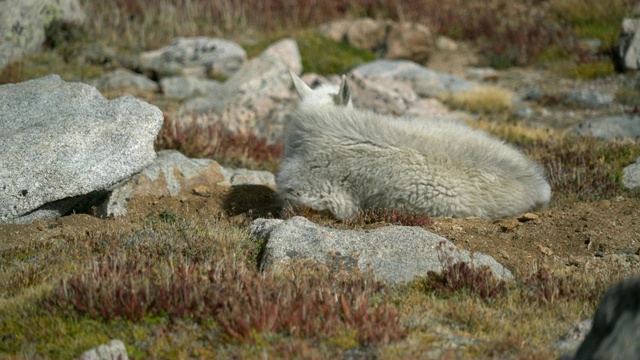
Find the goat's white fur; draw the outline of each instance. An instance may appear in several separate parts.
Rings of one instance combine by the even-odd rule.
[[[300,104],[290,117],[285,140],[285,155],[277,175],[278,192],[285,201],[295,206],[303,205],[320,211],[329,210],[338,220],[353,217],[359,210],[377,208],[401,208],[434,216],[498,218],[544,207],[550,200],[551,190],[543,168],[512,146],[479,130],[454,122],[409,118],[395,118],[352,107],[348,84],[344,75],[340,86],[324,85],[313,91],[292,72],[293,83],[301,99]]]

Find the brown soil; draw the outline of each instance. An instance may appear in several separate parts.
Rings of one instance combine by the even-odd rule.
[[[426,229],[447,238],[461,248],[489,254],[516,274],[529,274],[542,266],[561,271],[577,271],[589,273],[601,271],[613,271],[625,276],[640,273],[640,199],[619,198],[591,203],[577,203],[549,209],[532,215],[530,220],[517,216],[492,221],[475,218],[454,219],[446,218],[432,218],[433,222]],[[134,198],[130,204],[128,215],[102,220],[86,214],[79,214],[22,225],[0,225],[0,250],[16,246],[28,239],[47,239],[80,236],[88,232],[122,232],[142,227],[151,215],[167,214],[203,222],[215,217],[225,217],[230,221],[248,224],[248,219],[244,216],[235,214],[252,209],[254,216],[264,216],[277,205],[273,191],[265,187],[242,187],[238,188],[214,188],[199,195],[187,194],[176,197],[150,197]]]

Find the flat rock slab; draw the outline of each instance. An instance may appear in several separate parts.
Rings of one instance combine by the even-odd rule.
[[[291,260],[300,259],[311,259],[328,266],[338,265],[344,268],[359,268],[362,272],[372,270],[374,274],[390,282],[397,283],[410,281],[419,276],[426,276],[429,271],[441,272],[443,267],[442,258],[448,256],[453,263],[464,261],[477,266],[487,265],[498,279],[513,279],[512,273],[487,254],[474,253],[471,257],[469,251],[458,249],[448,240],[419,227],[399,226],[389,226],[366,231],[341,230],[320,226],[302,217],[295,217],[285,221],[277,219],[256,219],[251,225],[251,231],[254,237],[267,240],[262,266],[266,268],[274,265],[278,266]]]
[[[357,73],[363,77],[377,79],[379,78],[396,80],[405,82],[411,85],[416,94],[422,97],[440,97],[475,88],[478,84],[464,79],[448,73],[440,72],[429,69],[411,61],[403,60],[386,60],[382,59],[358,66],[352,72]]]
[[[175,99],[184,99],[196,96],[200,96],[214,93],[220,89],[221,83],[215,80],[204,79],[191,76],[178,76],[176,77],[167,77],[160,80],[161,89],[165,96]]]
[[[42,78],[21,83],[0,86],[0,164],[0,223],[33,221],[34,217],[63,215],[72,209],[76,202],[71,199],[102,191],[142,170],[153,161],[156,155],[153,146],[154,141],[163,122],[163,114],[158,108],[132,97],[124,97],[108,101],[94,87],[80,83],[65,82],[56,75],[50,75]],[[46,209],[46,214],[31,213],[42,207]]]
[[[159,89],[159,85],[154,81],[141,74],[138,74],[126,69],[116,69],[105,74],[91,83],[94,86],[103,91],[111,91],[115,90],[124,91],[130,91],[135,94],[142,92],[157,92]]]
[[[618,116],[613,116],[594,118],[588,120],[584,123],[575,126],[571,128],[580,135],[590,135],[597,138],[604,139],[623,138],[632,139],[636,139],[640,138],[640,116],[634,115],[622,115]]]

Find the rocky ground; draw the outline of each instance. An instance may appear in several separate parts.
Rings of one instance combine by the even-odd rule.
[[[516,273],[529,273],[538,266],[547,266],[568,271],[604,271],[611,267],[622,274],[629,275],[640,273],[640,199],[619,197],[600,201],[569,203],[553,200],[547,210],[537,213],[530,219],[509,218],[496,220],[435,218],[427,229],[452,241],[462,248],[489,254]],[[227,202],[242,203],[244,209],[263,209],[273,207],[274,197],[270,189],[257,187],[257,192],[229,201],[230,188],[220,187],[204,195],[188,193],[175,197],[168,196],[135,199],[125,216],[100,220],[87,215],[73,215],[54,220],[25,225],[3,225],[5,230],[0,235],[0,243],[4,247],[19,241],[22,236],[35,236],[43,239],[60,236],[72,236],[93,230],[118,229],[141,226],[147,215],[170,211],[181,216],[203,218],[229,215]],[[490,80],[514,91],[533,88],[533,84],[557,94],[566,93],[573,89],[586,87],[598,91],[618,92],[634,74],[593,81],[560,79],[548,71],[530,68],[495,72],[498,80]],[[524,118],[524,122],[539,128],[562,129],[583,121],[588,117],[603,116],[627,107],[616,102],[606,107],[541,106],[534,104],[536,115]],[[435,69],[452,73],[462,73],[474,58],[464,51],[436,54],[429,65]]]
[[[637,192],[620,190],[616,196],[605,194],[584,200],[566,196],[563,188],[554,188],[554,198],[546,210],[496,220],[435,218],[424,228],[451,241],[459,248],[489,254],[516,275],[526,276],[541,268],[548,269],[557,274],[573,274],[595,278],[599,276],[613,280],[640,274],[640,198]],[[475,124],[501,134],[501,128],[518,129],[529,138],[562,138],[567,133],[580,132],[579,124],[609,116],[629,117],[637,132],[630,132],[627,141],[633,159],[640,155],[637,144],[640,128],[638,124],[639,75],[635,73],[617,74],[592,80],[578,79],[559,75],[556,67],[542,65],[533,67],[498,70],[479,68],[475,49],[470,45],[459,42],[454,49],[440,48],[432,53],[426,66],[431,69],[457,75],[486,85],[508,90],[521,100],[512,110],[494,113],[466,113]],[[0,224],[0,252],[11,253],[25,247],[38,248],[39,244],[50,244],[60,240],[81,238],[94,233],[124,233],[143,228],[150,218],[161,216],[176,216],[203,224],[212,219],[221,219],[247,229],[252,219],[248,211],[255,217],[267,214],[280,205],[271,187],[253,185],[233,188],[221,182],[196,191],[191,190],[175,195],[139,195],[131,197],[124,215],[100,218],[97,210],[24,224]],[[164,111],[165,119],[178,117],[181,102],[163,93],[157,82],[149,81],[149,88],[136,87],[135,95],[157,105]],[[331,227],[344,228],[348,226],[323,214],[308,213],[314,221]],[[109,98],[132,93],[130,88],[121,91],[105,84],[103,91]],[[454,336],[443,348],[457,347],[462,340]],[[382,222],[355,227],[366,230],[388,225]],[[620,176],[622,168],[632,161],[628,160],[610,176]],[[212,92],[221,86],[209,79]],[[470,347],[477,339],[471,338],[463,347]],[[447,358],[444,350],[432,356]],[[443,105],[457,107],[444,98]],[[568,329],[553,329],[553,333],[561,333]],[[582,319],[590,318],[591,313],[583,313]],[[603,157],[600,164],[614,160]],[[167,147],[165,143],[158,142],[158,147]],[[530,152],[536,157],[535,146]],[[240,126],[250,127],[250,122]],[[568,322],[565,317],[558,322]]]
[[[434,218],[432,224],[424,228],[446,238],[462,248],[489,254],[515,273],[527,274],[540,267],[548,267],[556,270],[592,273],[603,272],[616,272],[625,277],[640,273],[640,200],[636,198],[621,198],[588,203],[581,203],[552,208],[535,214],[529,218],[514,217],[491,221],[474,218],[460,219]],[[225,215],[224,206],[229,189],[220,188],[206,196],[187,194],[177,197],[142,197],[134,200],[127,215],[115,218],[102,220],[86,214],[71,215],[57,219],[41,221],[23,225],[2,225],[3,230],[0,234],[0,246],[5,249],[18,246],[27,238],[45,240],[77,237],[89,232],[101,231],[116,232],[142,227],[149,215],[170,212],[186,218],[198,218],[204,220]],[[243,221],[240,217],[232,221]],[[257,208],[265,204],[256,204]]]

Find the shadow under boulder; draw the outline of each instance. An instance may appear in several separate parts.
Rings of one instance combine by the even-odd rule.
[[[272,188],[262,185],[254,185],[246,184],[233,186],[223,199],[223,205],[225,213],[230,216],[234,216],[244,214],[252,218],[265,217],[280,217],[283,209],[283,203],[279,196]]]

